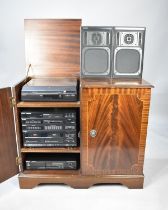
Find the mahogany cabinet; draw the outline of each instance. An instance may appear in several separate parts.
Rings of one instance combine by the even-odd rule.
[[[18,173],[20,188],[32,188],[43,183],[63,183],[71,186],[75,188],[87,188],[95,184],[102,183],[117,183],[125,185],[131,188],[142,188],[144,179],[143,170],[145,147],[148,119],[151,90],[152,86],[143,80],[95,79],[79,79],[80,65],[80,32],[81,20],[56,20],[25,20],[25,41],[26,59],[27,77],[12,88],[12,94],[10,88],[0,89],[0,182]],[[23,144],[20,113],[23,108],[55,108],[72,107],[78,110],[80,114],[78,120],[80,127],[80,143],[78,147],[48,148],[32,148],[24,147]],[[80,100],[76,102],[24,102],[20,100],[21,90],[22,86],[32,78],[39,78],[42,77],[77,77],[79,84]],[[28,154],[34,154],[38,154],[42,153],[46,155],[50,153],[77,154],[80,160],[80,168],[77,170],[26,170],[25,165],[25,159]]]
[[[0,102],[1,107],[0,112],[0,120],[1,124],[0,131],[1,136],[0,145],[1,158],[0,160],[1,168],[3,168],[0,173],[2,181],[18,172],[18,168],[16,162],[19,167],[19,180],[21,188],[32,188],[41,183],[64,183],[76,188],[86,188],[98,183],[119,183],[127,186],[130,188],[142,188],[144,179],[143,170],[144,158],[146,139],[150,99],[151,90],[152,86],[143,80],[134,80],[90,79],[80,79],[80,101],[76,102],[20,102],[20,93],[22,85],[31,78],[27,78],[13,88],[13,98],[11,98],[11,90],[8,88],[0,90]],[[54,107],[74,107],[80,109],[80,135],[80,147],[70,148],[24,148],[22,142],[20,115],[20,110],[27,107],[43,108]],[[80,169],[67,171],[51,170],[42,171],[38,170],[25,170],[24,165],[24,160],[27,153],[77,153],[80,157]],[[12,107],[14,104],[16,129],[18,152],[18,156],[16,150],[16,138],[14,130]]]

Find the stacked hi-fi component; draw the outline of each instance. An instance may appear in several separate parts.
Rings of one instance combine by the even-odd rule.
[[[69,147],[77,146],[77,139],[76,116],[76,110],[74,109],[26,109],[21,112],[22,129],[23,137],[23,143],[25,147]]]

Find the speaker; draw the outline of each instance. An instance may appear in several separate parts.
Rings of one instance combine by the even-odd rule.
[[[105,77],[110,77],[111,75],[111,58],[112,38],[112,27],[100,27],[96,26],[98,27],[81,27],[81,77],[100,77],[98,76]]]
[[[131,27],[114,27],[114,37],[113,64],[112,77],[114,78],[118,78],[122,77],[127,78],[142,78],[143,62],[144,51],[145,33],[145,28]]]

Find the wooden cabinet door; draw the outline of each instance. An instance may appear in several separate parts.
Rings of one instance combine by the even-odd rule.
[[[16,143],[15,129],[14,124],[13,109],[10,104],[11,90],[11,88],[3,88],[5,89],[0,89],[0,182],[1,182],[17,174],[18,172],[18,168],[16,165],[17,150]]]
[[[81,123],[82,127],[81,129],[82,137],[81,141],[82,153],[81,165],[82,169],[82,174],[87,175],[125,174],[143,174],[143,169],[144,153],[147,127],[150,96],[150,89],[132,89],[124,88],[126,89],[116,88],[111,89],[109,88],[89,88],[83,88],[81,96]]]

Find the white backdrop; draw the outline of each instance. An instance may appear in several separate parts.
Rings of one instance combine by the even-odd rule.
[[[25,75],[24,40],[24,19],[29,18],[82,18],[83,22],[83,25],[92,25],[137,26],[146,26],[147,28],[145,48],[144,69],[143,78],[155,85],[155,89],[153,90],[151,108],[151,117],[154,117],[156,123],[162,123],[168,119],[168,99],[167,101],[168,88],[167,70],[168,64],[168,45],[167,41],[168,33],[168,28],[167,24],[168,16],[168,0],[14,0],[0,0],[0,86],[12,85],[22,79]]]
[[[168,27],[167,23],[168,19],[168,0],[0,0],[0,87],[12,85],[24,78],[26,74],[24,52],[24,19],[32,18],[82,18],[83,25],[99,25],[122,26],[146,26],[147,29],[146,36],[143,78],[156,85],[152,92],[152,96],[147,145],[147,156],[150,160],[146,162],[146,174],[150,176],[146,180],[150,179],[154,176],[154,183],[161,184],[161,179],[156,179],[159,177],[167,177],[168,170],[167,163],[168,155],[167,151],[168,123],[168,44]],[[148,209],[164,209],[159,207],[165,197],[162,189],[165,189],[163,182],[159,192],[163,195],[162,200],[158,201],[159,197],[158,193],[150,194],[149,188],[144,192],[148,194],[143,194],[144,204],[148,208],[154,200],[153,207]],[[129,190],[125,198],[125,202],[122,206],[132,202],[128,195],[134,196]],[[156,161],[150,162],[151,158],[161,158],[166,159],[162,162]],[[84,191],[81,196],[91,195],[95,194],[86,194],[90,191]],[[120,187],[116,192],[114,187],[114,193],[120,194]],[[141,209],[142,205],[138,204],[135,209]],[[99,189],[100,194],[106,192]],[[97,201],[101,202],[101,195]],[[140,190],[136,195],[141,195]],[[24,197],[24,193],[19,195]],[[148,195],[150,200],[146,200]],[[104,202],[108,201],[104,197]],[[68,204],[65,204],[69,210]],[[28,192],[26,195],[31,196]],[[160,174],[156,176],[156,172]],[[45,190],[41,187],[41,191]],[[137,196],[137,201],[140,202]],[[83,203],[85,201],[83,196]],[[128,203],[126,200],[128,197]],[[4,205],[6,204],[4,199]],[[107,202],[110,204],[110,200]]]

